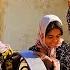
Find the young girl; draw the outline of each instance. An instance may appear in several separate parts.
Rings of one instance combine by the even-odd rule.
[[[63,33],[62,24],[61,20],[55,15],[45,15],[41,20],[39,26],[38,38],[34,46],[33,46],[28,49],[36,53],[38,57],[40,57],[42,61],[43,61],[45,66],[46,66],[46,70],[70,70],[70,45],[64,41],[64,39],[62,37]],[[24,60],[24,62],[21,62],[20,66],[21,66],[22,63],[27,63],[26,64],[27,68],[27,70],[30,70],[28,68],[28,64],[26,60]],[[20,67],[20,69],[20,70],[24,70],[25,66],[24,64],[23,64],[23,68]]]

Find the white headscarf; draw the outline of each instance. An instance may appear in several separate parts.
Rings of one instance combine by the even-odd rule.
[[[45,35],[46,29],[50,22],[56,21],[60,22],[58,23],[61,27],[62,25],[62,21],[59,19],[60,18],[55,15],[45,15],[41,20],[39,25],[39,29],[38,38],[36,42],[36,46],[41,53],[42,53],[42,52],[46,54],[50,57],[54,56],[52,57],[56,58],[56,48],[48,48],[48,47],[45,43]],[[57,47],[61,45],[63,40],[61,37],[57,45],[55,46]]]
[[[38,39],[41,43],[43,47],[43,44],[45,46],[46,45],[45,42],[45,33],[46,29],[50,22],[54,21],[58,21],[61,26],[62,26],[62,21],[59,19],[60,18],[55,15],[50,15],[52,14],[48,15],[45,15],[41,20],[39,26],[39,30]]]

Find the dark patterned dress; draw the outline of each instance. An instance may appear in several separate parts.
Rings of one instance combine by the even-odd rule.
[[[60,46],[62,47],[57,48],[57,59],[60,61],[61,65],[60,67],[62,67],[59,69],[64,70],[70,70],[70,45],[68,43],[62,42],[64,43]]]
[[[68,8],[66,19],[67,19],[68,27],[69,32],[70,30],[70,8]]]

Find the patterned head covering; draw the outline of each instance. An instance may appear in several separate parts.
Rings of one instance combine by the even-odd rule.
[[[5,59],[7,56],[7,55],[11,55],[13,52],[13,51],[10,46],[9,44],[5,44],[0,41],[0,54],[1,52]]]
[[[0,53],[2,53],[9,49],[10,47],[8,45],[4,44],[0,41]]]

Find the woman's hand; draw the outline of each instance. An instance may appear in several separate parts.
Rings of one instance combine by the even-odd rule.
[[[52,60],[49,58],[51,57],[49,57],[43,53],[39,52],[37,52],[38,57],[39,56],[46,66],[47,69],[49,70],[52,66]]]
[[[54,70],[60,70],[60,63],[56,58],[52,58],[52,62],[54,67]]]
[[[37,52],[37,55],[42,59],[40,60],[45,61],[43,62],[47,64],[47,67],[51,68],[49,67],[53,66],[54,68],[52,69],[56,70],[60,70],[60,62],[56,59],[57,58],[49,57],[43,53],[39,52]]]
[[[51,58],[44,54],[44,53],[39,52],[35,53],[41,58],[41,60],[45,61],[43,60],[50,60],[48,61],[52,62]]]

